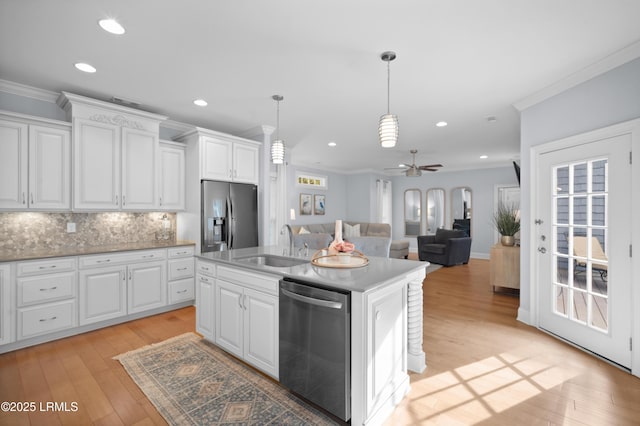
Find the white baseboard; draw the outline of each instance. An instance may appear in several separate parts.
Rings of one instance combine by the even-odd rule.
[[[489,253],[485,253],[471,252],[470,254],[470,258],[479,259],[489,260],[490,258]]]

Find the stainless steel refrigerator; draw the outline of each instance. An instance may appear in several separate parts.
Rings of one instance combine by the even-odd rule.
[[[257,185],[203,180],[201,186],[202,205],[201,246],[201,252],[217,251],[258,246],[258,216]]]

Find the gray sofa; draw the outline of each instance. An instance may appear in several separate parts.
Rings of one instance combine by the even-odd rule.
[[[391,229],[389,224],[359,222],[343,221],[343,239],[354,244],[355,249],[368,256],[389,257],[391,245]],[[334,240],[335,223],[328,223],[326,224],[318,224],[296,225],[292,226],[294,247],[298,248],[303,247],[306,242],[309,248],[315,250],[327,247]],[[359,225],[359,236],[348,236],[345,230],[345,224],[352,226]],[[310,233],[304,233],[300,234],[300,230],[303,228]]]

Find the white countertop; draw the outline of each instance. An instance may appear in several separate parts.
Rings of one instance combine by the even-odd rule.
[[[311,257],[316,250],[309,250],[309,254],[306,258],[309,263],[287,267],[275,267],[259,265],[238,259],[250,256],[266,254],[282,256],[282,246],[266,246],[196,254],[197,257],[243,268],[290,278],[294,280],[341,290],[356,292],[363,292],[373,290],[389,282],[417,271],[424,270],[430,262],[367,256],[370,262],[365,266],[356,268],[332,268],[315,266],[310,263]]]

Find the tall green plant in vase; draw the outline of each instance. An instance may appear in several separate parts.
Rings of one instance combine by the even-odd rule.
[[[492,220],[494,226],[501,236],[501,244],[507,246],[512,246],[515,244],[515,240],[514,236],[519,232],[520,228],[519,210],[513,205],[508,205],[502,202],[500,202],[497,209],[494,213]]]

